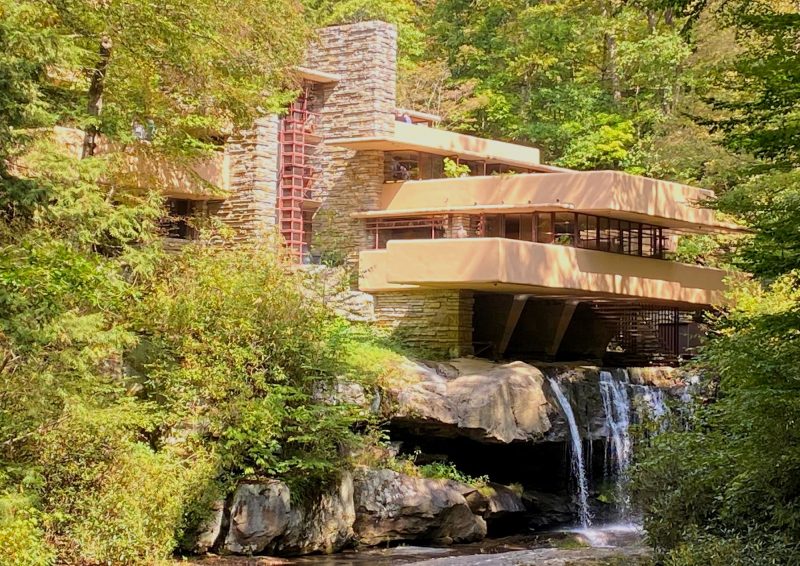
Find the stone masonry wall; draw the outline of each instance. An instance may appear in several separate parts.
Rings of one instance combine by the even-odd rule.
[[[464,214],[454,214],[449,216],[448,222],[446,228],[446,238],[455,238],[474,237],[476,236],[471,216]]]
[[[320,174],[315,186],[315,197],[323,203],[314,220],[315,248],[337,248],[347,256],[350,263],[354,262],[360,249],[364,247],[367,237],[363,220],[350,218],[352,212],[377,209],[384,179],[384,160],[382,151],[354,151],[327,143],[333,138],[371,137],[394,133],[397,69],[396,57],[397,33],[394,25],[373,21],[326,28],[319,31],[318,40],[309,50],[305,65],[313,69],[338,74],[342,79],[337,83],[316,86],[313,92],[311,109],[322,114],[318,132],[325,140],[320,146],[316,157]]]
[[[258,119],[252,129],[241,133],[226,144],[226,151],[230,165],[230,186],[232,193],[222,204],[217,215],[224,223],[234,229],[236,241],[256,240],[274,232],[276,225],[276,212],[279,150],[278,139],[279,120],[277,115]]]
[[[411,346],[428,350],[438,355],[455,357],[472,354],[472,317],[474,301],[473,295],[470,291],[447,290],[425,290],[421,291],[387,292],[375,294],[374,312],[377,326],[394,331],[397,337]]]

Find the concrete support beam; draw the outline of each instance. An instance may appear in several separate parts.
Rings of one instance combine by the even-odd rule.
[[[498,346],[497,351],[498,355],[504,355],[510,342],[511,338],[530,295],[514,295],[504,329],[503,335]]]
[[[554,356],[556,355],[574,314],[579,302],[580,301],[570,300],[564,302],[557,324],[550,343],[546,350],[546,354],[549,356]]]

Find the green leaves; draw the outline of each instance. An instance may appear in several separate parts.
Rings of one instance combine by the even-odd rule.
[[[568,122],[562,125],[571,140],[567,146],[563,156],[558,160],[558,164],[568,167],[582,170],[595,169],[621,169],[630,163],[633,145],[635,140],[633,123],[618,116],[601,114],[593,117],[596,121],[590,123]]]
[[[717,106],[728,111],[728,115],[716,123],[726,132],[726,142],[736,150],[751,153],[785,167],[797,167],[800,162],[800,82],[800,53],[797,48],[797,37],[800,30],[800,13],[792,3],[733,1],[724,4],[720,15],[737,32],[737,42],[742,52],[736,61],[732,72],[719,77],[719,82],[727,90],[713,100]]]
[[[800,269],[800,190],[800,168],[787,172],[778,171],[762,174],[757,174],[720,197],[716,205],[721,210],[744,220],[755,231],[737,250],[735,260],[739,267],[763,277],[772,278],[792,270]]]
[[[288,266],[270,250],[245,247],[231,250],[209,247],[189,249],[169,263],[155,276],[144,300],[131,311],[136,330],[147,339],[129,360],[139,375],[143,395],[157,403],[166,437],[188,429],[196,439],[218,447],[225,476],[280,476],[290,481],[323,482],[342,467],[340,449],[355,440],[350,427],[367,419],[362,410],[347,404],[334,402],[322,392],[331,390],[336,378],[349,373],[348,349],[355,340],[334,316],[305,292],[302,278],[291,274]]]

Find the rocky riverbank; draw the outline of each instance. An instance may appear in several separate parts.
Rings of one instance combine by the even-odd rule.
[[[497,483],[480,482],[477,486],[451,480],[418,477],[387,468],[362,466],[342,474],[339,482],[309,500],[293,497],[287,485],[277,480],[242,482],[227,500],[215,503],[213,514],[198,533],[193,551],[227,554],[289,556],[336,553],[351,547],[365,548],[400,544],[437,545],[475,543],[487,537],[535,531],[574,523],[578,505],[570,487],[569,449],[570,429],[552,387],[554,378],[567,395],[582,442],[588,447],[587,468],[597,477],[603,477],[608,465],[607,439],[612,435],[600,385],[601,368],[589,366],[533,366],[519,361],[501,365],[478,359],[461,359],[446,363],[407,363],[397,384],[374,393],[344,382],[334,392],[320,392],[334,401],[346,399],[378,412],[388,421],[395,456],[412,458],[417,464],[448,462],[472,477],[487,476]],[[670,368],[617,370],[619,384],[631,392],[631,411],[652,410],[653,398],[682,392],[684,375]],[[613,505],[600,501],[599,492],[591,494],[596,517],[610,516]]]

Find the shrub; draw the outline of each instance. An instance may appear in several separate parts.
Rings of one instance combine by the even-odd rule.
[[[17,495],[5,495],[0,497],[0,566],[47,566],[54,563],[55,557],[55,549],[46,542],[41,513],[34,507],[28,499]]]
[[[434,462],[432,463],[419,466],[419,472],[422,477],[434,479],[446,479],[455,481],[476,487],[485,487],[489,480],[488,476],[472,477],[458,470],[454,464],[443,462]]]
[[[142,340],[138,349],[128,357],[142,389],[141,395],[157,408],[163,438],[190,431],[189,438],[216,446],[226,478],[276,476],[294,485],[325,482],[341,470],[343,449],[358,441],[352,426],[367,419],[363,410],[351,405],[327,401],[317,393],[348,372],[347,345],[352,342],[346,325],[304,291],[302,280],[274,251],[258,247],[223,248],[195,246],[164,265],[130,315]]]
[[[137,411],[141,407],[121,405],[103,408],[70,404],[57,426],[43,436],[39,443],[45,508],[49,514],[62,557],[90,563],[135,564],[160,562],[171,554],[185,524],[184,515],[199,492],[198,486],[206,486],[218,472],[212,460],[201,449],[195,446],[189,461],[170,446],[157,452],[137,439],[147,425],[150,417]]]

